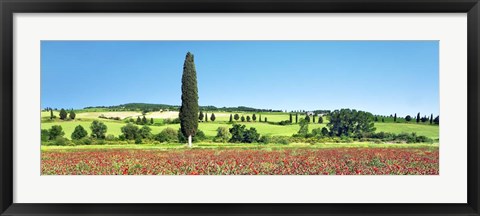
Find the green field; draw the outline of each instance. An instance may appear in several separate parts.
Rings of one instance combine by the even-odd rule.
[[[99,114],[104,112],[84,112],[77,114],[77,119],[72,121],[55,120],[54,122],[48,122],[49,112],[42,112],[42,119],[44,119],[41,125],[42,129],[48,129],[53,125],[61,125],[65,133],[65,137],[69,138],[74,129],[78,125],[82,125],[88,132],[91,122],[95,119],[102,121],[108,126],[107,133],[117,136],[121,134],[121,128],[126,124],[122,121],[117,121],[98,118]],[[274,136],[290,136],[298,132],[299,128],[299,124],[285,125],[286,126],[272,124],[272,123],[290,119],[288,113],[256,113],[257,117],[261,114],[262,118],[267,117],[269,123],[261,122],[247,122],[235,122],[249,127],[255,127],[260,134]],[[379,123],[375,123],[376,132],[386,132],[398,134],[401,133],[410,133],[414,132],[418,135],[422,135],[434,139],[439,139],[439,129],[438,125],[421,124],[411,123]],[[215,113],[217,117],[215,121],[203,122],[199,123],[199,129],[203,131],[207,136],[212,137],[216,135],[216,129],[219,127],[232,127],[228,122],[230,113],[222,112]],[[161,126],[150,126],[153,134],[158,133],[168,127],[175,129],[179,128],[180,124],[169,124]],[[320,128],[325,127],[328,120],[325,120],[323,124],[313,123],[309,124],[309,129]],[[142,114],[138,112],[118,112],[118,116],[124,116]],[[115,116],[115,112],[105,112],[105,115]],[[240,115],[252,115],[252,113],[238,113]],[[299,115],[299,119],[305,117]],[[295,115],[292,120],[295,121]],[[210,112],[206,113],[210,116]],[[156,122],[160,119],[155,119]]]

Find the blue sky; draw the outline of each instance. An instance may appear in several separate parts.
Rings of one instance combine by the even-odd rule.
[[[419,112],[439,114],[439,54],[438,41],[41,41],[41,107],[70,108],[82,108],[88,106],[116,105],[137,102],[180,105],[181,75],[185,56],[188,51],[194,53],[197,72],[200,105],[213,105],[218,107],[244,106],[288,110],[305,110],[351,108],[387,115],[395,113],[402,116]]]

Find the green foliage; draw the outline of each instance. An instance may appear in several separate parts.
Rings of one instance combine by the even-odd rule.
[[[50,110],[50,118],[51,120],[55,118],[57,117],[53,114],[53,110]]]
[[[291,125],[292,123],[288,120],[284,120],[277,123],[280,125]]]
[[[416,122],[419,123],[420,119],[420,113],[418,113],[416,118]]]
[[[180,123],[180,119],[178,118],[172,119],[166,118],[168,119],[163,119],[163,123],[166,124],[178,124]]]
[[[205,113],[205,122],[208,122],[208,113]]]
[[[143,125],[145,125],[149,122],[148,121],[145,116],[146,115],[143,115],[142,122]]]
[[[154,123],[154,119],[152,117],[150,120],[150,124],[153,125]]]
[[[289,120],[291,124],[293,121],[292,122],[293,118],[292,113],[289,114]]]
[[[308,122],[309,124],[310,122],[310,116],[307,114],[304,120]]]
[[[409,122],[410,122],[412,118],[411,117],[410,115],[407,115],[405,118],[406,121]]]
[[[235,121],[238,121],[240,117],[238,116],[240,115],[236,114],[234,116]]]
[[[329,132],[327,128],[326,127],[322,127],[322,128],[321,132],[323,136],[328,136]]]
[[[53,125],[49,130],[48,132],[49,136],[49,140],[53,140],[57,138],[58,137],[62,137],[65,133],[63,131],[62,127],[59,125]]]
[[[195,66],[194,61],[194,55],[188,52],[185,59],[182,78],[182,84],[181,88],[182,92],[181,98],[182,102],[179,115],[180,119],[181,130],[185,137],[191,136],[195,135],[198,129],[198,118],[199,109],[198,100],[198,96],[197,79]]]
[[[433,114],[431,114],[430,118],[429,121],[430,119],[430,124],[434,123],[433,122]]]
[[[192,142],[196,142],[201,141],[206,139],[206,136],[204,132],[198,129],[196,134],[192,137]],[[188,140],[189,139],[182,134],[180,127],[179,129],[177,138],[180,143],[186,143]]]
[[[141,118],[138,116],[136,120],[136,124],[139,125],[143,124],[142,123]]]
[[[298,123],[298,113],[296,113],[295,118],[295,123]]]
[[[258,142],[260,135],[256,130],[255,128],[251,127],[251,128],[247,130],[245,125],[234,124],[229,130],[230,134],[232,135],[229,141],[229,142],[233,142],[248,143]]]
[[[242,114],[241,119],[241,121],[244,122],[245,120],[245,118]]]
[[[204,115],[202,111],[200,111],[199,115],[198,119],[199,117],[199,121],[203,121]]]
[[[138,136],[139,127],[131,123],[128,123],[128,124],[122,127],[121,129],[122,135],[123,133],[123,138],[127,139],[128,140],[133,140],[137,138]]]
[[[267,118],[266,116],[264,122],[267,122]]]
[[[421,122],[423,123],[429,120],[428,119],[426,116],[425,116],[421,118]]]
[[[155,135],[154,139],[160,142],[174,142],[178,140],[178,134],[176,130],[166,127],[168,128],[163,129],[159,134]]]
[[[69,114],[69,118],[73,120],[75,119],[76,115],[74,111],[72,109]]]
[[[138,130],[138,135],[139,137],[144,139],[151,138],[152,136],[151,132],[152,130],[151,128],[145,125],[143,127]]]
[[[337,110],[333,111],[330,115],[330,121],[327,126],[328,126],[331,133],[335,136],[339,137],[343,135],[348,137],[351,136],[358,136],[364,133],[369,133],[375,131],[373,120],[373,116],[371,113],[367,112],[348,109]]]
[[[296,133],[300,136],[305,137],[307,136],[309,132],[309,127],[308,129],[309,123],[310,122],[305,119],[301,119],[300,122],[300,128],[298,132]]]
[[[59,113],[60,119],[65,120],[67,117],[67,112],[62,108],[60,111],[60,115]]]
[[[79,125],[77,126],[76,126],[74,131],[71,135],[72,140],[78,140],[83,138],[87,136],[88,134],[86,130],[80,125]]]
[[[322,124],[324,121],[322,116],[319,116],[318,121],[319,124]]]
[[[217,134],[214,139],[215,141],[220,142],[224,142],[222,143],[228,142],[229,139],[230,141],[231,135],[228,128],[226,127],[218,127],[217,130]]]
[[[54,137],[56,138],[54,139],[52,144],[54,145],[61,146],[66,146],[70,144],[69,140],[63,137],[59,136],[56,136],[58,137]]]
[[[232,143],[238,142],[242,142],[243,140],[243,135],[245,131],[245,125],[234,124],[229,130],[230,134],[231,134],[231,138],[230,138],[229,142],[234,142]]]
[[[135,140],[135,144],[142,144],[142,140],[141,137],[136,137]]]
[[[397,114],[395,112],[394,117],[394,122],[398,121],[397,120]]]
[[[213,123],[214,122],[216,118],[214,113],[212,113],[210,117],[210,119]]]
[[[250,116],[247,115],[246,119],[248,123],[249,122],[251,121],[251,120]]]
[[[41,129],[41,141],[44,142],[48,141],[50,137],[49,132],[47,129]]]
[[[230,115],[229,120],[229,122],[233,122],[233,118],[231,113]]]
[[[104,123],[97,120],[94,120],[91,124],[90,128],[92,132],[91,136],[94,138],[99,139],[104,139],[107,131],[107,127]]]
[[[436,124],[439,124],[439,116],[435,117],[436,118],[432,121]]]
[[[256,121],[257,117],[256,118],[256,114],[253,114],[252,116],[252,120],[255,121]]]
[[[257,142],[260,137],[260,135],[256,130],[256,129],[252,127],[251,126],[249,130],[245,130],[242,143],[243,142],[246,143],[252,143]]]

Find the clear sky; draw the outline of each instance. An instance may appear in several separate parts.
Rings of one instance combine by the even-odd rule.
[[[389,115],[395,113],[401,116],[409,114],[414,116],[417,112],[439,114],[439,52],[438,41],[41,41],[41,99],[42,107],[66,108],[82,108],[88,106],[105,106],[136,102],[180,105],[182,68],[185,56],[188,51],[194,53],[197,72],[200,105],[213,105],[219,107],[245,106],[259,108],[289,110],[305,110],[351,108],[363,110],[378,114]]]

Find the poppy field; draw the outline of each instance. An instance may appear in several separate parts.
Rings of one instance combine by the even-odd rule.
[[[41,175],[48,175],[439,175],[439,152],[437,148],[353,148],[323,148],[319,149],[309,148],[281,149],[174,149],[167,150],[163,149],[78,149],[66,151],[62,150],[54,150],[42,151],[41,158]]]

